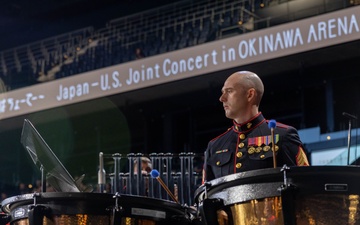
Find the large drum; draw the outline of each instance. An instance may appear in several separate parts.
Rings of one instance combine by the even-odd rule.
[[[199,216],[205,225],[351,225],[360,224],[360,207],[359,203],[360,185],[360,167],[350,166],[313,166],[309,167],[289,167],[264,169],[251,171],[225,176],[206,183],[195,192],[195,200],[198,206]]]
[[[49,192],[38,194],[27,194],[13,197],[6,199],[2,202],[2,211],[9,216],[10,225],[81,225],[169,225],[167,224],[175,225],[190,224],[195,214],[190,209],[173,202],[156,199],[137,196],[104,194],[96,193],[68,193]]]

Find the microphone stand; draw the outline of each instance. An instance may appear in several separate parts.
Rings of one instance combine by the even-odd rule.
[[[351,119],[349,119],[348,132],[348,141],[347,146],[348,150],[347,159],[347,165],[350,165],[350,152],[351,136]]]
[[[352,119],[356,120],[357,118],[357,117],[348,113],[344,112],[341,114],[349,119],[348,134],[348,142],[347,146],[348,150],[347,161],[347,165],[350,165],[350,153],[351,137],[351,121]],[[356,154],[355,156],[355,161],[356,159]]]

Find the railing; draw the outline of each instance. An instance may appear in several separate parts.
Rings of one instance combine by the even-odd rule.
[[[105,28],[94,31],[92,27],[87,28],[39,41],[34,43],[5,51],[1,53],[0,75],[10,90],[22,86],[54,79],[124,62],[134,59],[134,47],[143,47],[148,56],[174,50],[179,47],[186,47],[209,41],[210,29],[217,29],[217,26],[225,21],[230,21],[226,17],[237,15],[236,11],[240,10],[244,5],[248,5],[249,0],[225,1],[184,1],[110,21]],[[85,60],[93,59],[95,55],[104,57],[98,57],[99,62],[95,65],[82,68],[79,64]],[[180,39],[170,40],[172,36],[178,37],[184,36],[179,44]],[[98,46],[90,46],[93,40],[97,40]],[[28,78],[12,78],[8,76],[25,76]],[[14,84],[14,81],[23,81],[24,85]],[[191,32],[195,37],[188,38]],[[200,38],[200,32],[205,33]],[[76,64],[76,66],[67,66],[70,64]],[[165,41],[162,45],[159,40]],[[213,28],[210,24],[216,24]],[[115,59],[111,56],[115,53]],[[50,77],[45,77],[50,73]]]

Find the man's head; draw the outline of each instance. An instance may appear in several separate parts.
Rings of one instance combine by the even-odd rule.
[[[141,169],[143,174],[146,173],[146,174],[151,172],[152,168],[152,164],[149,158],[145,157],[141,157]],[[137,160],[135,160],[134,165],[134,174],[137,174],[138,167],[137,162]]]
[[[264,91],[264,87],[262,82],[260,78],[254,73],[249,71],[242,71],[234,73],[227,78],[222,89],[222,94],[219,99],[223,104],[224,109],[226,117],[234,120],[239,123],[246,121],[258,113],[258,108],[260,104]]]

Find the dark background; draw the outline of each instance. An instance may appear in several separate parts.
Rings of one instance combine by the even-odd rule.
[[[348,43],[266,61],[193,78],[135,91],[13,118],[0,121],[1,165],[1,178],[6,185],[16,185],[21,182],[32,183],[39,178],[39,172],[20,143],[21,129],[24,118],[30,118],[54,152],[75,177],[85,173],[90,183],[96,183],[97,176],[98,154],[101,151],[108,155],[119,152],[125,156],[130,152],[148,154],[155,152],[171,153],[194,152],[199,155],[199,163],[209,140],[224,132],[232,125],[232,121],[226,119],[219,99],[222,85],[228,75],[238,70],[250,70],[256,72],[264,80],[265,92],[260,108],[267,119],[274,119],[300,129],[320,127],[321,133],[343,131],[347,129],[348,119],[341,115],[343,111],[358,116],[360,109],[360,78],[359,74],[360,50],[360,41]],[[0,2],[0,50],[6,50],[60,34],[89,26],[97,28],[104,27],[109,20],[165,5],[175,1],[150,1],[74,0],[54,1],[36,0],[32,1],[18,0]],[[329,127],[326,100],[330,93],[333,97],[331,102],[334,112],[333,116],[334,127]],[[111,171],[111,156],[107,160],[107,169]],[[337,143],[346,147],[345,137]],[[357,128],[357,122],[352,125]]]

